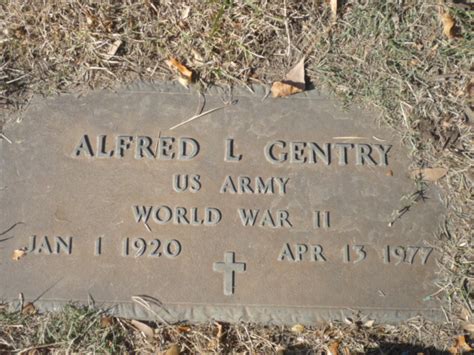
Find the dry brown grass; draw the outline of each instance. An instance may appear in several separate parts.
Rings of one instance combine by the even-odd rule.
[[[136,329],[129,320],[109,317],[103,311],[85,307],[79,307],[70,305],[59,312],[40,315],[26,315],[19,312],[0,312],[0,352],[9,351],[29,351],[48,352],[57,351],[113,353],[131,351],[137,353],[155,353],[167,350],[175,344],[181,353],[268,353],[327,354],[329,349],[339,348],[340,354],[346,354],[348,349],[353,354],[399,354],[405,351],[412,355],[421,352],[428,354],[444,353],[440,350],[454,345],[454,339],[444,326],[428,323],[417,317],[399,326],[374,324],[356,320],[342,324],[326,324],[305,328],[300,332],[294,332],[289,327],[265,326],[250,324],[227,324],[210,322],[206,324],[193,325],[177,324],[169,326],[148,321],[147,325],[154,334],[148,336]]]
[[[341,7],[337,22],[333,24],[329,7],[322,1],[216,1],[52,1],[48,2],[9,0],[0,3],[0,122],[18,115],[34,94],[48,95],[117,85],[134,81],[173,80],[174,75],[164,62],[172,55],[194,70],[198,77],[196,85],[203,89],[210,85],[267,85],[280,78],[301,57],[306,57],[308,79],[317,86],[326,86],[347,101],[356,101],[379,108],[381,121],[396,128],[412,153],[414,167],[445,167],[450,172],[439,183],[445,191],[449,214],[442,224],[438,246],[445,256],[440,261],[438,286],[449,297],[450,307],[446,311],[447,323],[441,328],[418,319],[393,327],[386,325],[368,328],[355,325],[334,324],[308,330],[303,335],[295,335],[286,328],[239,325],[228,326],[225,339],[215,348],[208,348],[215,336],[215,324],[192,326],[189,333],[179,334],[163,326],[157,328],[157,339],[139,344],[147,349],[165,348],[174,341],[189,351],[252,351],[274,352],[278,346],[322,350],[337,339],[354,351],[366,352],[386,344],[418,344],[443,348],[450,346],[449,336],[461,332],[461,322],[472,317],[472,283],[473,279],[472,224],[473,207],[472,132],[473,118],[472,59],[472,7],[447,2],[418,0],[404,1],[389,0],[365,1],[349,0]],[[32,322],[16,318],[1,321],[0,337],[9,350],[47,343],[46,338],[34,337],[56,315],[42,315]],[[439,13],[450,11],[456,22],[456,39],[445,39]],[[138,346],[124,334],[122,350]],[[4,320],[15,315],[3,312]],[[119,47],[112,56],[111,49],[119,43]],[[90,345],[90,349],[106,350],[98,346]],[[50,349],[65,349],[58,345]],[[25,325],[15,329],[18,322]]]

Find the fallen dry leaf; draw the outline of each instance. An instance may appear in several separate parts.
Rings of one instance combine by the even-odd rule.
[[[179,76],[178,78],[178,82],[183,86],[186,88],[189,88],[190,81],[186,78]]]
[[[466,88],[466,91],[469,98],[474,98],[474,78],[472,79],[471,79]]]
[[[165,353],[165,355],[178,355],[180,354],[179,347],[177,344],[172,344]]]
[[[100,322],[100,326],[103,328],[108,328],[112,326],[113,324],[113,317],[107,316],[102,316]]]
[[[305,59],[303,58],[288,72],[283,81],[278,81],[273,83],[271,90],[273,97],[283,97],[287,96],[301,92],[305,90],[305,80],[304,63]]]
[[[420,178],[423,180],[427,181],[431,181],[433,182],[438,180],[446,175],[448,171],[448,169],[444,168],[424,168],[420,169],[416,169],[410,172],[410,175],[412,179],[416,179]]]
[[[88,26],[92,26],[94,23],[94,19],[90,16],[86,16],[86,22]]]
[[[289,82],[303,90],[305,89],[305,75],[304,66],[305,58],[302,58],[287,74],[285,78],[285,82]]]
[[[131,324],[138,330],[144,334],[147,338],[153,338],[154,336],[154,332],[152,328],[146,324],[142,322],[135,320],[131,320]]]
[[[464,336],[459,336],[457,342],[458,349],[465,353],[470,352],[474,350],[466,341],[466,337]]]
[[[451,347],[448,351],[452,354],[465,354],[469,353],[474,350],[474,349],[470,347],[467,343],[465,339],[465,336],[458,336],[456,340],[455,346]]]
[[[193,63],[196,65],[200,66],[204,64],[205,63],[204,59],[200,53],[194,49],[191,49],[191,51],[193,55]]]
[[[185,20],[186,19],[188,18],[190,13],[191,7],[189,6],[184,6],[183,10],[181,14],[181,19]]]
[[[220,342],[223,336],[223,325],[218,322],[215,322],[215,323],[217,327],[217,333],[216,337],[218,340]]]
[[[334,342],[328,346],[328,355],[338,355],[339,353],[339,342]]]
[[[210,349],[217,350],[217,349],[219,346],[219,342],[215,339],[213,338],[212,340],[211,338],[207,345],[207,348]]]
[[[109,48],[109,49],[106,55],[104,56],[105,60],[108,60],[112,58],[116,53],[119,48],[122,44],[123,43],[121,40],[117,40],[113,42]]]
[[[191,331],[191,328],[188,326],[178,326],[177,329],[179,333],[187,333]]]
[[[464,321],[463,324],[468,324],[465,322],[469,322],[469,321],[471,318],[471,313],[465,306],[461,307],[460,314],[459,313],[460,318]],[[473,325],[474,327],[474,324]]]
[[[295,324],[291,329],[292,332],[297,333],[303,333],[305,329],[305,327],[301,324]]]
[[[444,13],[441,18],[443,26],[443,32],[446,37],[452,40],[455,36],[455,21],[452,16],[448,13]]]
[[[193,80],[193,72],[175,58],[170,58],[170,59],[166,61],[166,62],[170,68],[177,71],[181,76],[183,78],[190,84]]]
[[[348,317],[344,319],[344,322],[349,325],[351,325],[355,322],[350,318]]]
[[[26,315],[32,315],[36,314],[37,311],[33,303],[29,302],[22,308],[21,313],[21,314]]]
[[[17,261],[21,259],[22,257],[27,255],[26,248],[21,248],[13,251],[11,257],[12,260]]]
[[[369,320],[367,321],[362,325],[367,328],[372,328],[375,322],[374,320]]]
[[[217,332],[215,338],[210,339],[207,346],[208,346],[209,349],[214,349],[214,350],[218,349],[221,343],[221,341],[224,335],[224,329],[223,324],[222,324],[218,322],[214,322],[217,328]]]
[[[274,97],[283,97],[292,95],[304,91],[296,87],[283,82],[279,82],[274,82],[271,89],[272,95]]]

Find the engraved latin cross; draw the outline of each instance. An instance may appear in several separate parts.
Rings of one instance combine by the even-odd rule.
[[[226,252],[224,255],[224,262],[215,262],[213,265],[213,271],[220,272],[224,273],[224,295],[229,296],[234,293],[235,283],[235,273],[237,272],[241,273],[246,271],[246,263],[240,262],[235,262],[235,252]]]

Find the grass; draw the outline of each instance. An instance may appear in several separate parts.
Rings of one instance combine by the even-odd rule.
[[[384,0],[368,1],[347,0],[339,9],[337,21],[333,22],[329,7],[323,0],[301,1],[152,1],[73,1],[42,2],[12,0],[0,2],[0,123],[18,116],[34,94],[49,96],[61,93],[111,87],[138,80],[175,80],[174,75],[163,61],[173,55],[197,73],[196,86],[203,89],[211,85],[269,85],[280,78],[302,57],[306,57],[306,75],[315,86],[329,89],[343,100],[377,108],[381,123],[394,127],[411,153],[414,167],[446,167],[449,174],[437,183],[443,188],[448,213],[440,228],[439,242],[436,246],[444,255],[439,262],[438,287],[450,300],[446,325],[438,326],[418,318],[398,326],[380,325],[367,329],[357,323],[324,325],[296,335],[286,328],[245,325],[226,325],[226,337],[216,340],[216,324],[192,325],[190,332],[180,333],[177,329],[155,324],[155,337],[150,340],[142,336],[125,320],[115,319],[111,327],[100,327],[101,311],[73,306],[57,313],[29,316],[3,310],[0,314],[0,351],[12,351],[40,346],[44,349],[57,350],[112,352],[166,349],[174,342],[187,352],[206,351],[250,351],[275,352],[279,348],[325,350],[336,341],[355,352],[411,350],[449,347],[455,334],[461,334],[463,324],[472,322],[472,261],[474,257],[471,238],[473,208],[472,135],[474,97],[472,76],[473,62],[473,8],[467,1]],[[444,36],[439,15],[448,11],[456,21],[457,38],[449,39]],[[118,39],[121,45],[113,56],[109,56],[110,49]]]
[[[114,353],[127,351],[132,348],[132,339],[129,331],[116,320],[104,321],[105,317],[104,311],[91,308],[68,305],[62,311],[47,313],[42,315],[22,314],[25,312],[5,311],[0,311],[0,352],[7,351],[18,351],[27,352],[31,350],[46,350],[50,351],[59,350],[73,352],[86,351]]]
[[[221,323],[164,325],[152,322],[140,323],[152,331],[153,335],[146,335],[136,328],[130,320],[109,317],[102,310],[70,304],[57,312],[41,314],[24,314],[27,312],[0,310],[0,352],[21,352],[31,354],[38,354],[44,352],[66,352],[117,353],[121,352],[152,353],[170,350],[174,345],[182,353],[278,353],[289,353],[326,352],[330,349],[339,349],[340,354],[346,354],[348,349],[353,354],[374,353],[372,354],[429,351],[433,355],[435,350],[454,343],[444,326],[427,323],[418,317],[398,326],[373,324],[358,320],[348,320],[343,324],[324,324],[295,331],[287,327],[271,326],[262,326],[251,324],[227,324]],[[436,334],[436,342],[426,341]]]
[[[473,36],[471,31],[473,20],[473,12],[455,8],[451,10],[457,21],[459,37],[451,41],[442,36],[439,16],[440,11],[449,11],[432,2],[420,2],[415,6],[388,1],[364,6],[354,6],[345,13],[336,30],[317,44],[322,55],[314,54],[314,61],[309,70],[319,83],[328,85],[346,101],[356,100],[379,108],[382,121],[400,132],[405,143],[412,151],[413,165],[420,167],[442,166],[448,169],[448,176],[440,182],[446,192],[446,204],[450,209],[442,230],[439,246],[444,256],[441,264],[438,284],[450,297],[452,309],[448,310],[449,315],[464,312],[472,315],[472,278],[471,261],[474,253],[469,249],[472,226],[470,219],[473,204],[472,181],[472,121],[467,118],[466,108],[473,105],[473,96],[466,89],[472,79]]]

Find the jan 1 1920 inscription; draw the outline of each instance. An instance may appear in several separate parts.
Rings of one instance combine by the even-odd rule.
[[[70,301],[86,301],[89,297],[122,315],[149,318],[157,311],[167,320],[243,320],[290,323],[338,318],[355,310],[385,320],[399,320],[419,314],[434,318],[440,315],[439,303],[433,296],[437,256],[432,244],[441,210],[440,198],[434,188],[429,199],[411,206],[408,214],[397,214],[416,187],[407,175],[409,162],[406,151],[391,131],[376,126],[371,115],[353,109],[343,111],[336,101],[314,92],[289,99],[271,100],[240,91],[235,94],[233,104],[226,103],[217,91],[206,94],[206,107],[217,109],[183,124],[199,107],[201,96],[170,85],[153,87],[139,86],[115,92],[99,91],[80,97],[67,95],[52,99],[36,99],[19,122],[10,122],[4,130],[11,142],[0,141],[2,215],[0,227],[4,232],[0,245],[0,299],[13,302],[20,292],[46,309]],[[137,294],[156,300],[144,308],[132,300]],[[19,248],[27,253],[21,260],[13,261],[9,255]]]

